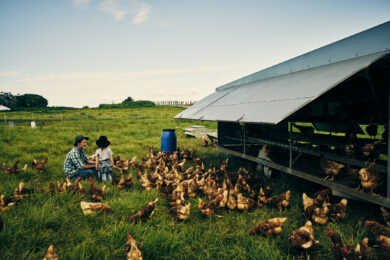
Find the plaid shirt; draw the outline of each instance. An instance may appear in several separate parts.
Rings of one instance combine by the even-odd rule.
[[[80,169],[84,169],[84,163],[88,163],[88,159],[84,152],[84,148],[80,151],[77,147],[72,148],[66,157],[64,164],[64,170],[66,175],[71,178],[76,172],[76,171]]]

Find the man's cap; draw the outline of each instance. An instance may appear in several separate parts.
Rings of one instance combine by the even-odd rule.
[[[89,138],[90,137],[86,137],[82,135],[79,135],[75,137],[75,145],[79,142],[84,139],[88,140]]]

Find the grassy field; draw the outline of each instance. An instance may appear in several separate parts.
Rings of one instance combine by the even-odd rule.
[[[112,212],[89,217],[83,216],[79,202],[83,200],[78,194],[58,193],[52,196],[49,192],[33,194],[11,209],[0,213],[5,223],[4,229],[0,234],[0,259],[42,259],[49,245],[54,244],[56,252],[61,259],[124,259],[124,249],[127,231],[142,245],[143,259],[291,259],[298,258],[300,252],[290,246],[288,238],[293,231],[304,224],[301,194],[305,192],[311,195],[321,187],[294,177],[281,174],[271,181],[276,182],[275,194],[291,189],[290,208],[281,212],[277,209],[267,208],[256,209],[247,213],[222,209],[217,212],[224,218],[212,217],[206,218],[201,215],[196,198],[189,200],[192,204],[190,218],[185,222],[176,222],[173,217],[165,213],[169,203],[156,191],[143,191],[132,169],[136,181],[134,186],[128,190],[120,190],[110,184],[103,202],[112,206]],[[10,196],[21,181],[25,182],[26,187],[44,187],[48,190],[49,182],[64,181],[63,164],[66,155],[72,147],[75,135],[82,134],[90,137],[86,151],[87,155],[93,154],[97,148],[95,142],[101,135],[106,135],[111,142],[111,148],[115,155],[120,154],[126,159],[137,155],[139,160],[147,155],[150,144],[159,147],[161,131],[166,128],[177,128],[178,146],[196,150],[199,156],[207,156],[209,162],[216,162],[219,151],[212,147],[202,147],[200,139],[189,139],[184,136],[182,129],[193,123],[205,125],[209,128],[217,128],[215,123],[172,119],[183,108],[163,107],[150,108],[105,110],[91,109],[69,111],[37,112],[16,112],[6,113],[7,120],[15,122],[15,128],[10,128],[2,122],[0,128],[0,163],[5,162],[9,165],[17,159],[21,159],[21,165],[30,164],[33,159],[43,159],[47,154],[49,161],[44,173],[38,173],[29,167],[26,173],[15,175],[6,175],[0,172],[0,194]],[[310,251],[310,259],[332,259],[330,239],[324,234],[329,227],[338,232],[345,243],[356,244],[366,237],[370,237],[364,223],[365,219],[381,221],[379,207],[359,202],[349,201],[346,219],[340,222],[330,222],[323,226],[314,226],[316,239],[321,243]],[[250,236],[248,230],[259,221],[279,216],[288,218],[280,235],[274,237]],[[153,217],[146,221],[131,224],[127,218],[156,197],[160,198]],[[229,158],[228,170],[232,172],[243,166],[253,172],[256,166],[252,163],[221,153],[222,158]],[[384,259],[387,255],[376,249],[372,249],[372,259]],[[28,127],[32,117],[38,123],[36,128]],[[89,181],[83,181],[84,187],[89,187]]]

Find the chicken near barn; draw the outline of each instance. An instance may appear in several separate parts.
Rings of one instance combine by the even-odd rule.
[[[345,167],[345,165],[327,159],[323,156],[321,154],[320,161],[320,166],[327,176],[323,179],[333,181],[335,177],[336,176],[341,172],[339,171]]]
[[[176,205],[167,210],[166,209],[167,214],[173,215],[174,216],[176,220],[187,220],[189,216],[190,212],[191,203],[189,203],[185,205]]]
[[[26,188],[24,182],[20,182],[18,186],[14,191],[13,196],[13,198],[17,199],[21,199],[30,195],[33,193],[40,192],[45,192],[45,190],[43,187],[42,189]]]
[[[142,260],[141,244],[138,242],[131,236],[129,232],[128,231],[126,235],[125,252],[126,256],[126,260]]]
[[[112,208],[107,204],[100,203],[94,202],[89,202],[81,201],[80,204],[80,206],[85,216],[89,215],[93,215],[102,212],[107,212],[112,210]]]
[[[328,229],[326,233],[326,234],[331,240],[331,248],[334,259],[342,259],[342,256],[341,251],[343,247],[343,244],[341,239],[340,236],[331,229]]]
[[[237,201],[234,189],[234,187],[231,182],[229,185],[229,193],[227,202],[227,206],[230,210],[234,210],[237,206]]]
[[[76,179],[72,186],[72,188],[73,192],[77,193],[82,197],[84,197],[86,194],[85,188],[82,186],[81,182],[82,178],[80,177]]]
[[[330,198],[327,190],[324,189],[318,192],[317,193],[315,198],[313,198],[309,197],[306,193],[303,193],[302,195],[304,210],[305,210],[310,206],[314,206],[312,205],[319,206],[323,205],[324,202],[329,202]]]
[[[184,206],[186,201],[185,202],[184,193],[182,192],[178,193],[180,192],[175,193],[173,192],[168,198],[170,206],[174,206],[179,205]]]
[[[274,218],[263,221],[257,224],[249,230],[249,233],[253,235],[253,234],[260,233],[264,235],[274,235],[278,234],[282,232],[282,226],[285,221],[287,221],[287,217],[280,218],[276,217],[278,218]]]
[[[5,175],[6,174],[16,174],[20,172],[25,172],[27,169],[27,164],[25,164],[23,168],[18,169],[18,165],[20,162],[20,160],[17,160],[13,165],[12,167],[6,165],[4,161],[2,169]]]
[[[220,202],[223,198],[223,194],[221,194],[209,202],[205,203],[201,198],[198,198],[198,207],[203,215],[208,217],[209,216],[215,213],[215,209],[216,211],[219,207],[219,204]]]
[[[32,162],[32,168],[37,170],[41,173],[43,173],[43,172],[48,161],[48,157],[46,156],[43,160],[39,161],[35,159]]]
[[[356,149],[357,151],[356,146],[357,146],[356,143],[352,142],[348,142],[345,146],[344,149],[345,153],[347,156],[347,157],[351,158],[355,158],[356,154]]]
[[[368,238],[364,238],[361,243],[358,243],[354,246],[343,243],[339,235],[331,229],[327,229],[326,235],[330,238],[332,242],[331,243],[332,253],[334,257],[334,259],[367,259],[369,256],[370,251],[369,249],[368,242]]]
[[[105,184],[101,189],[97,187],[93,178],[92,177],[88,177],[89,181],[91,182],[90,191],[89,191],[91,196],[94,201],[99,201],[103,200],[103,197],[105,193],[106,188]]]
[[[240,210],[245,211],[245,212],[253,208],[258,206],[258,205],[253,199],[246,197],[243,196],[242,193],[238,193],[240,194],[237,194],[237,209]]]
[[[389,252],[390,250],[390,237],[388,236],[380,235],[377,239],[377,240],[380,244],[380,248],[385,251]]]
[[[154,213],[155,206],[159,199],[157,197],[154,201],[150,202],[142,208],[136,212],[137,213],[129,217],[129,220],[132,222],[137,220],[141,220],[150,218]]]
[[[20,199],[21,198],[12,196],[10,197],[6,197],[2,194],[1,196],[0,194],[0,207],[1,211],[5,211],[9,210],[9,209],[17,204],[20,200]]]
[[[122,190],[126,188],[130,188],[133,184],[132,175],[130,174],[125,177],[123,174],[120,179],[117,183],[116,186],[120,189]]]
[[[57,254],[56,254],[54,250],[54,246],[51,244],[49,247],[45,256],[43,259],[44,260],[59,260],[59,258]]]
[[[290,198],[290,190],[287,191],[283,193],[272,197],[268,199],[263,200],[262,203],[262,204],[279,208],[280,209],[284,208],[284,209],[288,207]]]
[[[201,143],[203,147],[209,146],[208,145],[209,143],[206,136],[202,136],[201,139]]]
[[[389,237],[390,237],[390,227],[383,225],[376,221],[372,221],[366,220],[364,224],[367,227],[371,234],[377,238],[381,235],[383,235]]]
[[[359,172],[359,178],[361,182],[361,184],[355,189],[359,190],[361,186],[362,190],[369,190],[371,194],[371,195],[375,196],[379,196],[378,195],[374,193],[374,190],[378,188],[383,182],[383,177],[379,169],[376,166],[374,161],[372,164],[371,162],[367,168],[362,168]]]
[[[307,222],[303,226],[298,229],[293,231],[293,232],[289,238],[289,240],[292,246],[298,248],[302,249],[307,250],[320,243],[319,242],[319,241],[314,239],[314,231],[312,227],[312,223],[309,221],[305,221]]]
[[[343,244],[343,246],[341,250],[342,259],[367,259],[370,251],[368,245],[368,238],[364,238],[361,244],[359,243],[358,243],[355,245],[353,245]]]
[[[380,207],[381,213],[384,221],[385,221],[387,226],[390,227],[390,210],[387,209],[383,207]]]
[[[311,218],[315,223],[320,225],[324,225],[327,223],[328,219],[328,215],[329,209],[326,202],[324,202],[322,206],[323,207],[318,207],[314,208]]]
[[[348,201],[347,199],[343,198],[339,203],[331,204],[327,206],[329,210],[328,212],[328,216],[333,219],[336,220],[340,220],[345,218],[346,214],[346,208]]]
[[[383,140],[379,140],[374,142],[365,144],[362,149],[362,152],[365,160],[369,162],[373,162],[377,160],[378,160],[381,150],[380,148],[384,141]]]

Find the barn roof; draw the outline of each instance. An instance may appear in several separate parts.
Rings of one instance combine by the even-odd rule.
[[[276,124],[361,70],[390,53],[390,21],[377,26],[297,57],[260,71],[217,88],[215,92],[196,103],[192,106],[175,116],[175,118],[217,121],[234,121]]]

